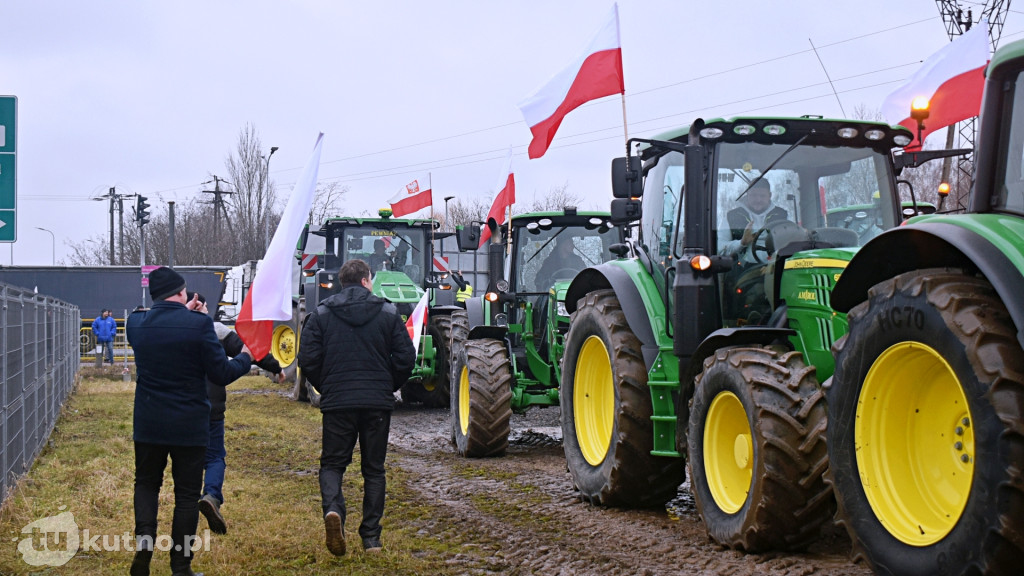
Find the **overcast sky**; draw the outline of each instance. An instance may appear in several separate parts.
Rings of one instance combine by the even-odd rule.
[[[624,153],[623,107],[620,97],[608,97],[570,113],[545,157],[528,161],[529,130],[515,105],[578,55],[609,12],[611,0],[261,1],[0,1],[0,94],[17,96],[18,242],[0,248],[0,265],[47,265],[51,262],[50,230],[55,234],[57,263],[68,256],[68,244],[109,231],[108,203],[89,200],[115,186],[119,192],[144,194],[155,207],[196,197],[211,174],[226,176],[225,160],[234,150],[240,130],[251,122],[266,148],[278,146],[269,169],[281,197],[286,199],[320,132],[325,135],[319,178],[348,186],[346,213],[374,211],[410,180],[432,181],[436,211],[444,213],[443,196],[492,198],[510,144],[520,204],[565,184],[590,209],[608,209],[610,159]],[[931,54],[949,41],[934,0],[729,1],[619,0],[629,136],[649,136],[697,119],[741,115],[852,115],[859,106],[872,111]],[[1024,10],[1008,13],[1002,43],[1024,38]]]

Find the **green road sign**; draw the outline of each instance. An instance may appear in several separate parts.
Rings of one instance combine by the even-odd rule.
[[[17,96],[0,96],[0,242],[16,242],[16,207],[17,193],[16,182]]]

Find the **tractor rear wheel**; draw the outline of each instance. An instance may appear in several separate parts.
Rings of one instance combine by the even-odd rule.
[[[450,360],[448,347],[451,339],[452,323],[451,315],[439,315],[431,318],[427,328],[427,334],[430,335],[435,349],[434,368],[434,376],[420,381],[410,382],[403,386],[402,391],[403,402],[421,402],[428,407],[436,408],[450,406],[450,373],[449,364]]]
[[[480,339],[463,342],[453,373],[457,375],[451,394],[451,420],[454,441],[458,454],[467,457],[503,456],[507,450],[510,431],[512,387],[513,381],[508,350],[503,341],[494,339]]]
[[[691,482],[697,508],[712,539],[724,546],[749,552],[803,549],[819,537],[821,526],[832,517],[836,504],[823,475],[828,465],[825,431],[826,415],[825,399],[812,367],[806,366],[799,352],[762,347],[722,348],[704,362],[703,372],[698,376],[693,397],[688,429]]]
[[[855,557],[866,559],[877,574],[1018,574],[1024,551],[1024,435],[1020,416],[1024,402],[1024,354],[1008,311],[989,281],[953,270],[929,269],[906,273],[870,288],[868,300],[849,311],[849,334],[834,345],[836,368],[828,394],[830,474],[838,500],[838,518],[852,537]]]
[[[651,456],[653,445],[652,404],[640,342],[630,330],[617,298],[612,290],[589,292],[573,316],[565,342],[560,392],[562,415],[563,444],[569,470],[582,498],[592,503],[611,506],[652,507],[662,506],[676,495],[685,473],[683,459]]]

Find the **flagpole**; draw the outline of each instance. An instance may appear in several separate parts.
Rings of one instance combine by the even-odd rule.
[[[434,232],[435,227],[434,225],[434,213],[432,197],[432,174],[428,171],[428,189],[430,190],[431,200],[430,210],[431,228],[431,246],[433,247],[435,241]],[[426,278],[426,272],[432,270],[433,262],[426,262],[427,270],[424,271],[424,278]],[[433,248],[431,251],[431,258],[433,258]],[[443,247],[442,252],[443,254]]]
[[[623,80],[623,89],[620,94],[622,107],[623,123],[624,135],[626,146],[626,156],[629,157],[629,148],[628,143],[629,139],[628,134],[628,128],[625,97],[624,82]],[[613,8],[615,16],[615,24],[617,44],[620,48],[620,54],[621,52],[621,38],[618,6],[617,2],[613,4]]]

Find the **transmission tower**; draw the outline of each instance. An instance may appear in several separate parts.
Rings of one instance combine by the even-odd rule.
[[[987,21],[990,49],[993,53],[998,45],[1011,0],[987,0],[983,2],[960,2],[956,0],[935,0],[948,35],[951,41],[971,29],[972,25]],[[974,153],[958,157],[955,179],[955,201],[953,205],[962,210],[973,180],[974,168]],[[974,148],[976,128],[976,118],[972,118],[949,127],[947,132],[946,149],[952,148],[957,135],[959,139],[958,148]],[[950,172],[951,158],[944,159],[942,171],[942,182],[950,182]],[[966,9],[960,4],[967,4]]]
[[[215,175],[214,174],[213,181],[215,184],[214,190],[203,190],[204,193],[210,193],[214,195],[214,199],[210,203],[214,204],[214,229],[215,239],[219,240],[220,230],[220,215],[223,213],[225,220],[228,221],[228,215],[222,195],[227,194],[231,194],[234,192],[227,190],[220,190],[220,183],[231,184]]]

